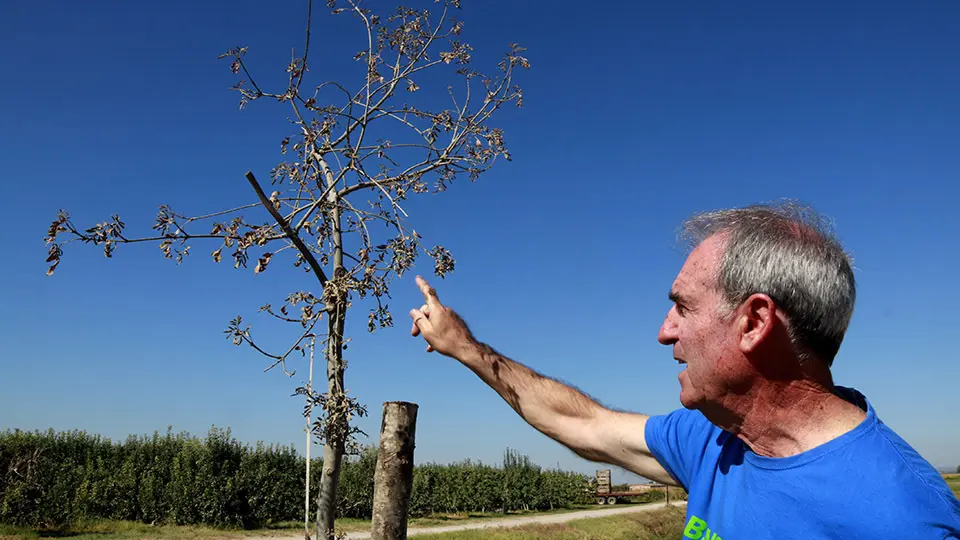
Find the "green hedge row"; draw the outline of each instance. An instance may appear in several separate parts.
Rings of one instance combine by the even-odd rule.
[[[0,433],[0,523],[29,526],[57,526],[94,518],[249,528],[257,528],[273,522],[302,519],[305,461],[293,448],[259,443],[253,447],[235,441],[228,430],[212,428],[203,440],[186,434],[154,433],[152,437],[131,437],[119,443],[80,431],[40,432],[7,431]],[[496,467],[468,461],[451,465],[424,464],[415,468],[410,514],[416,516],[439,512],[500,511],[555,508],[590,501],[586,477],[572,472],[543,470],[516,452],[508,449],[502,466]],[[367,518],[371,517],[376,449],[371,447],[343,463],[338,500],[338,516]],[[311,498],[315,501],[322,463],[319,459],[311,461]]]
[[[298,516],[302,507],[304,460],[298,457],[294,449],[259,444],[253,449],[241,445],[226,431],[213,428],[203,440],[184,434],[155,434],[151,437],[131,437],[119,444],[81,431],[33,433],[18,431],[0,433],[0,522],[31,526],[55,526],[91,518],[101,518],[184,524],[200,523],[247,528],[261,526],[275,519],[290,519]]]
[[[591,502],[592,498],[587,477],[577,473],[553,470],[543,470],[515,451],[507,449],[502,467],[495,467],[467,461],[451,465],[421,465],[415,470],[411,503],[411,513],[417,515],[440,513],[481,511],[544,510]]]

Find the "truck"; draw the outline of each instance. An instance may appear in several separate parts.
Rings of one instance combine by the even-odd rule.
[[[632,489],[615,491],[612,489],[611,474],[611,469],[597,470],[596,479],[596,486],[594,495],[597,504],[602,505],[612,505],[623,501],[628,497],[634,497],[639,496],[653,489],[664,489],[667,504],[669,504],[669,492],[666,485],[657,483],[641,485],[637,485],[636,489]]]

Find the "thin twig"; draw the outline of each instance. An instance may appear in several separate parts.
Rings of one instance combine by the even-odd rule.
[[[312,11],[312,0],[308,0],[307,20],[306,29],[305,47],[301,69],[301,73],[296,86],[296,94],[298,94],[300,86],[306,74],[307,68],[307,59],[310,42],[311,19]]]
[[[248,339],[249,344],[266,356],[276,359],[275,363],[264,369],[265,373],[277,365],[280,364],[284,372],[289,375],[285,368],[285,360],[299,345],[304,339],[312,335],[312,329],[321,318],[318,316],[314,317],[310,325],[296,342],[282,355],[272,355],[264,351],[254,344],[252,340]]]
[[[187,223],[191,222],[205,219],[231,213],[241,210],[254,207],[259,206],[260,203],[253,203],[246,205],[228,210],[221,211],[205,215],[193,217],[187,217],[183,216]]]

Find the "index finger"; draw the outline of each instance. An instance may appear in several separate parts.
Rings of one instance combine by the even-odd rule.
[[[419,274],[416,278],[416,282],[424,296],[427,305],[433,308],[439,308],[441,305],[436,290],[429,285]]]

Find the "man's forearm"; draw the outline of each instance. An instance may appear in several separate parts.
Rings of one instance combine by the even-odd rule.
[[[571,429],[578,421],[590,421],[602,408],[600,404],[578,390],[541,374],[496,352],[493,348],[481,343],[473,343],[456,357],[491,387],[526,421],[541,432],[569,446],[577,442],[571,439]]]

